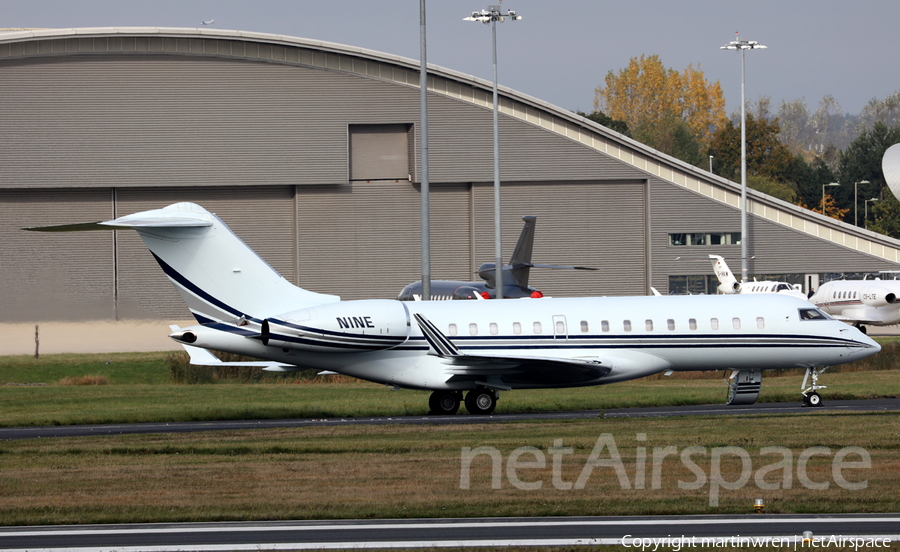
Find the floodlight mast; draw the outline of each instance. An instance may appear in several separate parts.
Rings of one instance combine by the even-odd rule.
[[[427,89],[426,25],[426,13],[425,0],[420,0],[420,127],[421,173],[421,264],[422,300],[431,301],[430,229],[430,194],[429,181],[428,148]]]
[[[748,261],[747,204],[746,161],[746,123],[745,106],[744,51],[750,49],[763,49],[767,47],[755,41],[749,41],[736,36],[736,39],[719,48],[741,51],[741,213],[742,281],[749,281],[748,274]]]
[[[499,157],[498,95],[497,58],[496,33],[496,21],[503,22],[507,18],[514,21],[523,19],[512,10],[503,13],[499,5],[492,5],[485,9],[473,13],[470,17],[463,18],[464,21],[473,21],[485,24],[492,23],[493,78],[493,130],[494,152],[494,207],[495,229],[495,272],[496,299],[503,299],[503,284],[502,273],[503,263],[501,239],[501,219]]]

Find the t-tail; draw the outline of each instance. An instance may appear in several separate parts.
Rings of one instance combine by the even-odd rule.
[[[718,290],[724,294],[732,294],[739,293],[741,289],[741,283],[737,281],[730,269],[721,256],[709,254],[712,263],[714,272],[719,282]]]
[[[198,205],[190,203],[177,203],[161,209],[141,212],[104,222],[33,228],[28,230],[47,231],[68,231],[114,229],[132,229],[136,230],[193,314],[200,323],[225,322],[241,324],[241,320],[258,319],[284,312],[287,306],[298,308],[339,301],[339,297],[311,292],[291,284],[251,249],[216,216]]]

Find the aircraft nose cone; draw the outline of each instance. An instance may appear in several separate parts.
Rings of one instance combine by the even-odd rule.
[[[853,348],[851,355],[859,359],[865,358],[876,354],[881,351],[881,345],[865,334],[859,331],[854,329],[856,333],[854,337],[854,341],[856,344]]]

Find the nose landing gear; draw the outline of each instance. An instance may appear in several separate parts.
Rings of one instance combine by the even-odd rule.
[[[801,387],[803,398],[803,405],[811,407],[817,407],[822,406],[822,401],[821,397],[816,390],[828,388],[823,385],[818,385],[817,381],[820,374],[824,372],[827,368],[808,367]],[[807,382],[811,377],[811,385],[807,388]]]

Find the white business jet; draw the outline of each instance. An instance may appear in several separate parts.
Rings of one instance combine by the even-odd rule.
[[[737,281],[723,257],[710,254],[709,257],[712,262],[714,272],[719,282],[718,290],[724,294],[740,294],[773,293],[783,294],[805,300],[807,299],[799,284],[792,285],[786,282],[770,281],[754,281],[745,283]]]
[[[762,369],[802,368],[814,377],[812,386],[802,392],[809,404],[819,404],[817,377],[823,368],[871,356],[881,350],[878,344],[854,328],[834,320],[805,301],[774,294],[767,296],[681,296],[533,299],[493,301],[400,302],[392,299],[341,301],[339,297],[311,292],[291,284],[256,254],[217,217],[195,204],[179,203],[157,210],[142,212],[103,222],[31,229],[49,231],[100,229],[136,229],[199,323],[173,332],[170,337],[182,344],[254,357],[268,362],[331,371],[400,388],[432,390],[429,405],[433,413],[452,414],[457,411],[465,391],[465,407],[472,414],[490,414],[495,408],[499,391],[530,388],[563,388],[623,382],[661,372],[730,369],[736,373],[730,386],[730,404],[753,403],[759,394]]]
[[[864,280],[834,280],[821,285],[810,298],[810,302],[837,319],[852,324],[864,333],[866,325],[880,326],[900,324],[900,302],[896,301],[900,293],[900,280]]]

